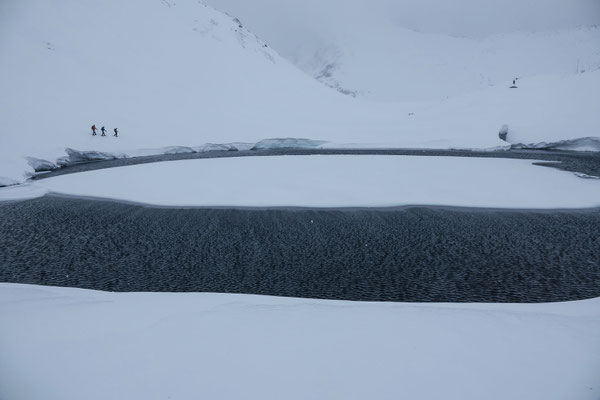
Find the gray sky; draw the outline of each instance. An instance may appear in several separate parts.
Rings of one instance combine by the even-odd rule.
[[[541,31],[571,28],[579,26],[600,25],[600,0],[204,0],[210,5],[217,9],[241,18],[248,27],[284,54],[306,42],[325,39],[338,32],[347,32],[350,24],[355,31],[367,30],[377,23],[394,25],[422,32],[474,38],[480,38],[494,34],[518,31]]]
[[[476,37],[487,36],[491,34],[515,31],[544,31],[600,24],[600,0],[504,0],[500,1],[478,0],[455,0],[451,1],[435,0],[421,0],[417,1],[397,0],[386,0],[386,7],[392,20],[399,25],[407,28],[424,32],[448,34],[457,36]]]

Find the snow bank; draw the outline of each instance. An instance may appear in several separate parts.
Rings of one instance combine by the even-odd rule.
[[[23,157],[30,168],[22,172],[23,167],[12,168],[16,179],[0,177],[0,187],[15,185],[23,183],[23,179],[31,175],[35,172],[44,172],[79,163],[135,157],[158,155],[196,153],[216,151],[232,151],[282,148],[291,149],[316,148],[325,141],[314,141],[306,139],[285,138],[287,139],[266,139],[256,143],[239,142],[218,144],[208,143],[196,147],[178,146],[168,146],[155,149],[141,149],[115,153],[92,151],[84,151],[67,148],[65,149],[66,155],[57,158],[55,163],[50,161],[31,157]],[[24,165],[23,160],[18,160],[16,165]]]
[[[300,156],[246,157],[230,159],[211,159],[176,161],[114,168],[60,176],[37,181],[32,185],[57,193],[115,199],[166,206],[197,206],[272,207],[283,206],[328,207],[380,207],[410,205],[436,205],[511,208],[572,208],[600,206],[600,185],[596,180],[582,179],[569,172],[532,165],[533,161],[523,160],[480,158],[348,155],[344,156]]]
[[[26,157],[28,163],[34,170],[36,172],[50,171],[57,168],[57,165],[52,162],[45,160],[38,159],[31,157]]]
[[[4,185],[8,187],[0,187],[0,201],[11,201],[31,199],[43,196],[48,192],[45,188],[33,185],[27,184],[23,184],[19,185],[13,184],[15,185]]]
[[[584,138],[580,138],[546,143],[548,142],[532,143],[527,144],[523,143],[518,143],[512,144],[511,148],[522,149],[532,149],[555,150],[587,151],[600,151],[600,137],[588,137]]]
[[[277,149],[312,149],[317,148],[326,143],[325,141],[314,140],[301,138],[274,138],[272,139],[266,139],[262,140],[255,144],[252,148],[254,150]]]
[[[547,304],[434,304],[369,303],[219,294],[117,293],[0,283],[0,354],[0,397],[8,399],[52,400],[124,398],[133,399],[196,399],[200,398],[291,399],[430,399],[441,398],[471,400],[490,399],[596,400],[600,394],[597,377],[600,371],[600,300]]]
[[[0,188],[3,187],[7,186],[18,185],[20,182],[10,178],[0,177]]]
[[[163,149],[163,154],[183,154],[194,153],[196,152],[193,148],[185,146],[170,146]]]
[[[254,143],[249,143],[238,142],[234,143],[227,143],[221,144],[209,143],[193,148],[197,152],[223,151],[239,151],[250,150],[254,145]]]
[[[117,154],[105,152],[91,151],[81,151],[68,148],[64,150],[67,154],[67,156],[62,157],[57,160],[57,166],[64,166],[73,164],[93,161],[110,160],[118,158],[122,158],[127,155],[121,154]]]

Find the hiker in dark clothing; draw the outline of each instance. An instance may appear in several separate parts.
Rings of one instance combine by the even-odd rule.
[[[106,131],[104,126],[101,127],[101,132],[102,132],[101,136],[107,136],[105,135],[105,131]]]
[[[117,128],[114,128],[114,137],[118,137],[118,132]]]
[[[97,127],[96,129],[95,124],[93,124],[91,128],[93,132],[93,134],[91,135],[96,136],[96,131]]]

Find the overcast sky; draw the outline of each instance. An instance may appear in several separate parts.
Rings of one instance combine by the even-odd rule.
[[[217,9],[241,18],[248,28],[256,33],[283,54],[289,56],[306,43],[326,42],[337,34],[352,31],[365,32],[378,25],[394,25],[422,32],[474,38],[482,38],[493,34],[517,31],[540,31],[564,29],[580,26],[600,25],[600,0],[204,0],[210,5]]]
[[[387,0],[385,6],[394,22],[404,27],[425,32],[450,34],[458,36],[477,37],[486,36],[491,34],[515,31],[540,31],[570,28],[583,25],[591,25],[600,24],[600,0],[504,0],[500,1],[478,0],[454,0],[450,1],[430,0],[409,1],[405,0]]]

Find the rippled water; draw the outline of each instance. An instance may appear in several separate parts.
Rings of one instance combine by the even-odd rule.
[[[0,281],[77,287],[117,291],[188,291],[245,293],[317,298],[359,300],[462,302],[537,302],[574,300],[600,296],[600,210],[560,211],[522,211],[455,209],[424,207],[381,210],[283,210],[179,209],[157,208],[113,202],[46,196],[25,202],[0,203]]]

